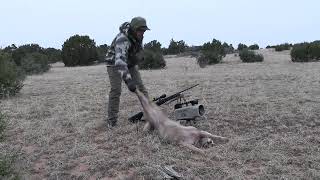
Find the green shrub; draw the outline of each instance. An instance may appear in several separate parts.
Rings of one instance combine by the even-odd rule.
[[[145,48],[143,57],[139,62],[139,68],[142,69],[159,69],[164,68],[166,67],[166,63],[162,54],[161,51],[156,51],[148,49],[146,49]]]
[[[239,42],[237,50],[240,51],[244,49],[247,49],[249,47],[247,45],[240,43]]]
[[[7,179],[16,180],[20,179],[20,178],[13,168],[13,165],[16,158],[16,155],[12,155],[6,154],[2,152],[0,154],[0,179]]]
[[[4,157],[3,152],[1,152],[0,157],[0,178],[9,175],[11,172],[11,165],[10,158],[7,157],[9,156],[5,156]],[[4,115],[0,111],[0,141],[2,141],[4,137],[4,131],[6,127],[6,123]]]
[[[0,111],[0,141],[3,140],[4,136],[4,131],[6,127],[6,123],[4,113],[3,115]]]
[[[161,51],[161,43],[156,40],[154,40],[150,42],[145,44],[144,47],[144,49],[148,49],[154,51]]]
[[[109,50],[109,46],[106,44],[104,44],[97,47],[98,62],[100,63],[105,62],[105,58],[108,50]]]
[[[202,48],[202,46],[190,46],[186,48],[185,52],[179,54],[178,56],[182,57],[186,57],[189,56],[197,58],[200,54],[200,52]],[[163,48],[162,51],[163,53]]]
[[[277,51],[290,50],[290,48],[292,45],[287,43],[283,43],[285,44],[282,44],[274,46],[276,52]]]
[[[305,43],[295,44],[292,49],[291,52],[291,60],[294,62],[304,62],[319,61],[320,59],[320,41],[315,41],[311,43]]]
[[[0,178],[3,177],[5,177],[11,174],[12,172],[12,162],[11,158],[10,158],[6,156],[3,156],[1,153],[0,158]]]
[[[225,54],[229,54],[234,53],[234,48],[232,44],[228,45],[225,41],[222,45],[224,49]]]
[[[259,48],[258,44],[252,44],[254,45],[250,45],[249,48],[251,50],[258,50]]]
[[[32,53],[38,52],[39,53],[44,53],[44,49],[37,44],[27,44],[25,45],[19,46],[19,48],[13,49],[12,53],[12,57],[16,64],[16,65],[20,66],[22,60],[27,54]]]
[[[51,63],[62,62],[61,50],[53,48],[46,48],[48,49],[44,49],[44,53],[48,58],[48,62]]]
[[[307,45],[306,43],[301,43],[303,44],[298,44],[294,45],[294,46],[291,51],[290,53],[291,57],[291,60],[294,62],[308,62],[309,60],[308,54]]]
[[[25,78],[25,76],[22,70],[16,65],[12,59],[10,54],[0,52],[0,99],[6,97],[14,95],[20,91],[23,86],[23,82]]]
[[[263,60],[264,59],[262,54],[257,54],[253,51],[245,49],[243,49],[243,50],[239,52],[240,60],[241,58],[242,62],[248,62],[246,63],[255,62],[262,62]]]
[[[216,54],[222,57],[225,57],[226,53],[223,45],[219,40],[215,39],[214,39],[210,42],[204,43],[201,50],[205,53],[204,54],[213,54],[208,51],[214,52],[212,53],[214,54]]]
[[[225,57],[227,52],[226,49],[227,45],[226,43],[222,44],[221,43],[219,40],[214,39],[210,42],[204,43],[201,49],[200,55],[197,58],[197,62],[201,68],[205,67],[206,65],[210,65],[220,63],[223,57]],[[229,49],[229,46],[228,47]]]
[[[13,168],[13,164],[16,158],[16,154],[15,153],[13,154],[7,154],[3,151],[5,150],[1,150],[0,157],[0,179],[7,179],[16,180],[20,179],[20,178]],[[4,131],[6,127],[6,122],[4,114],[3,115],[0,111],[0,140],[1,142],[4,138]]]
[[[21,66],[22,61],[28,54],[33,53],[40,53],[46,55],[48,58],[49,63],[53,63],[57,62],[62,61],[61,52],[61,50],[53,48],[43,48],[41,47],[37,44],[26,44],[18,47],[18,48],[13,44],[10,46],[8,46],[2,51],[12,54],[12,57],[16,64],[16,65]]]
[[[144,45],[143,58],[139,58],[139,68],[142,69],[159,69],[164,68],[166,67],[166,63],[163,56],[162,52],[161,43],[156,40],[154,40]]]
[[[169,48],[165,50],[165,51],[166,54],[170,54],[174,55],[185,52],[185,51],[188,47],[186,43],[182,40],[178,41],[175,41],[172,39],[171,38],[170,43],[168,47]]]
[[[30,53],[25,56],[22,60],[21,62],[21,66],[26,73],[27,75],[38,74],[46,72],[50,69],[51,66],[49,64],[48,58],[46,55],[39,53],[35,52],[37,53]]]
[[[315,41],[311,43],[310,43],[308,47],[308,53],[311,59],[314,60],[320,60],[320,41]]]
[[[62,47],[62,58],[63,62],[67,67],[80,65],[81,66],[89,65],[93,64],[94,61],[98,60],[98,56],[94,40],[90,39],[89,36],[84,36],[74,35],[65,41]]]
[[[215,51],[211,51],[207,50],[206,51],[202,51],[200,55],[197,59],[197,62],[201,68],[203,68],[207,65],[209,65],[216,64],[221,62],[223,56]]]

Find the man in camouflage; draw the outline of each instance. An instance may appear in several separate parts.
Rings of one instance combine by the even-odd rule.
[[[121,85],[123,80],[131,92],[135,91],[136,87],[148,97],[148,93],[142,82],[140,74],[138,70],[138,63],[143,57],[143,42],[142,44],[144,32],[147,30],[151,30],[147,26],[145,18],[139,17],[134,17],[129,24],[129,22],[124,23],[119,27],[120,32],[114,39],[108,52],[106,56],[107,70],[109,77],[111,88],[109,95],[109,99],[107,109],[108,114],[107,121],[108,126],[115,126],[117,123],[118,114],[119,110],[119,106],[121,91]]]

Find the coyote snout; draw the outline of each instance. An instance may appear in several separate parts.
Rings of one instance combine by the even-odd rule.
[[[206,148],[212,146],[216,142],[226,142],[229,140],[225,137],[217,136],[205,131],[198,130],[198,129],[192,126],[183,126],[179,123],[175,121],[169,119],[165,113],[155,104],[147,99],[137,88],[136,93],[142,105],[146,122],[144,129],[145,131],[153,129],[157,131],[161,137],[169,141],[174,142],[190,149],[197,152],[204,153],[200,148],[202,147]]]

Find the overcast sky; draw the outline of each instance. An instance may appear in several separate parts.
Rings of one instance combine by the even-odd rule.
[[[183,40],[189,45],[201,45],[206,42],[210,41],[214,38],[237,47],[240,42],[249,45],[256,43],[261,47],[287,42],[292,43],[320,40],[320,1],[316,0],[194,0],[160,0],[156,1],[148,0],[64,0],[1,0],[0,13],[1,17],[0,34],[0,47],[4,48],[13,43],[19,46],[23,44],[36,43],[45,48],[50,47],[61,49],[62,45],[66,39],[75,34],[86,35],[95,40],[97,45],[106,44],[110,45],[111,41],[118,32],[118,28],[120,24],[136,16],[146,17],[148,26],[152,30],[145,33],[144,43],[157,39],[163,46],[167,47],[171,38],[175,40]]]

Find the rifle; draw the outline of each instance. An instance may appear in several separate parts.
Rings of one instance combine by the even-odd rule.
[[[159,106],[171,100],[172,100],[182,97],[182,93],[186,91],[199,85],[200,84],[196,84],[183,90],[167,97],[166,94],[164,94],[159,97],[153,99],[153,102],[155,102],[155,104]],[[140,112],[134,115],[127,119],[131,122],[134,123],[136,123],[138,121],[140,121],[143,116],[143,112]]]

